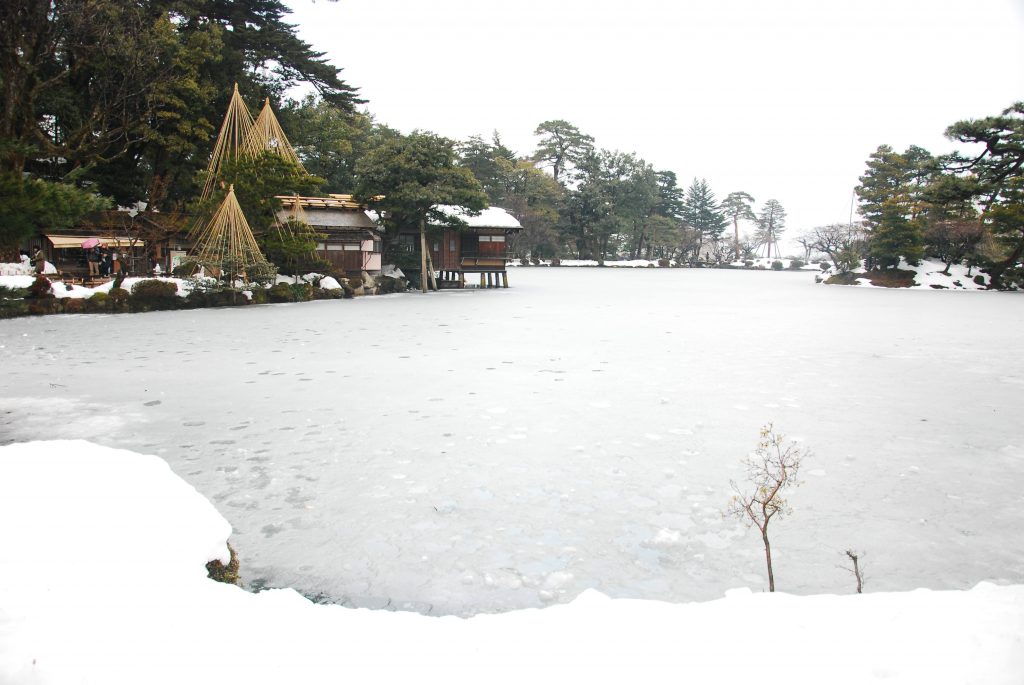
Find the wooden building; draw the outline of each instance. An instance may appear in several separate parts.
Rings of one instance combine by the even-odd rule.
[[[97,240],[102,247],[117,253],[120,269],[129,275],[149,275],[158,265],[165,274],[185,255],[190,246],[181,216],[123,210],[90,213],[74,227],[64,229],[51,229],[31,240],[32,245],[39,245],[60,274],[72,279],[88,276],[86,250],[81,247],[86,241]]]
[[[277,216],[282,223],[291,219],[304,220],[315,232],[325,236],[317,242],[316,255],[329,262],[337,268],[351,275],[359,275],[363,270],[373,275],[381,271],[382,229],[367,215],[365,206],[353,201],[351,195],[332,194],[327,197],[275,196],[283,205]]]
[[[462,220],[467,225],[459,228],[435,227],[428,234],[428,247],[433,266],[443,284],[465,287],[467,276],[479,275],[480,287],[508,287],[508,277],[506,267],[508,257],[507,246],[509,236],[522,229],[521,224],[503,208],[491,207],[474,216],[469,214],[461,207],[444,205],[436,208],[444,213]],[[403,231],[399,236],[400,245],[418,255],[420,251],[419,233],[414,231]]]

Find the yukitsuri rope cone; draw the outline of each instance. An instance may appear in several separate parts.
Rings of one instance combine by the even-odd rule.
[[[245,143],[245,147],[248,153],[254,156],[265,150],[274,152],[283,158],[293,163],[305,171],[295,151],[279,123],[272,109],[268,98],[266,98],[263,106],[253,125],[251,132]]]
[[[295,193],[293,200],[293,204],[289,211],[290,219],[295,222],[299,222],[308,225],[306,214],[302,205],[301,199],[299,195]]]
[[[196,242],[196,262],[207,268],[219,272],[217,275],[228,275],[233,282],[235,275],[241,275],[247,280],[251,277],[264,277],[275,269],[264,257],[237,201],[232,184],[225,198],[211,219],[198,234]]]
[[[238,158],[246,154],[251,154],[249,146],[253,138],[254,122],[247,107],[241,98],[236,82],[231,99],[208,165],[206,179],[200,198],[201,202],[209,198],[214,188],[224,161]]]

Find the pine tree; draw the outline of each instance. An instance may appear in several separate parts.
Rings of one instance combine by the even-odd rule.
[[[389,237],[393,240],[400,228],[418,228],[421,239],[421,260],[426,261],[425,241],[428,226],[459,225],[459,221],[436,209],[438,205],[456,205],[476,212],[487,206],[487,196],[469,169],[458,165],[454,141],[428,132],[415,131],[409,135],[386,140],[362,159],[357,166],[358,183],[355,195],[359,201],[366,202],[385,213]],[[421,263],[421,290],[426,293],[427,285],[426,266]]]
[[[734,256],[735,260],[740,260],[740,243],[738,229],[738,220],[757,221],[753,210],[754,198],[749,194],[743,191],[736,191],[728,194],[721,204],[721,208],[726,217],[732,220],[734,227]]]
[[[886,269],[898,267],[901,257],[914,264],[922,257],[922,235],[917,223],[905,216],[903,207],[897,200],[890,200],[882,203],[873,229],[870,236],[869,253],[875,268]]]
[[[564,120],[550,120],[540,123],[533,134],[537,136],[543,136],[534,155],[534,159],[551,165],[553,175],[556,182],[564,182],[563,174],[570,164],[577,165],[593,151],[594,140],[591,136],[584,134],[575,126]]]
[[[1024,253],[1024,101],[1012,105],[996,116],[957,122],[947,129],[946,136],[958,142],[982,147],[965,155],[952,154],[946,164],[947,171],[975,178],[979,185],[977,198],[980,202],[983,223],[991,230],[1000,253],[988,271],[996,288],[1002,286],[1003,274],[1019,264]]]
[[[683,219],[688,226],[696,232],[697,243],[694,255],[694,259],[700,259],[701,249],[705,243],[713,243],[719,240],[727,225],[727,221],[723,212],[717,205],[714,194],[710,189],[705,179],[694,178],[686,193],[683,205]]]
[[[784,231],[786,214],[782,205],[776,199],[771,199],[766,202],[757,218],[757,228],[754,237],[758,247],[767,247],[767,258],[772,258],[771,250],[773,245],[776,249],[776,257],[780,256],[778,252],[778,241]]]

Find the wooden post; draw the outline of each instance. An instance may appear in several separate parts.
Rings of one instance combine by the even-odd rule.
[[[465,273],[460,271],[459,274],[459,288],[464,290],[465,286]]]
[[[508,277],[507,272],[502,272],[502,276],[503,286],[504,288],[508,288]]]
[[[485,288],[485,277],[486,279],[485,273],[481,272],[480,275],[480,288]]]
[[[421,292],[425,294],[427,291],[427,248],[425,226],[425,218],[421,218],[420,223],[420,235],[421,257]]]

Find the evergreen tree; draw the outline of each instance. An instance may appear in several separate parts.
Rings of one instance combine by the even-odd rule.
[[[492,142],[487,142],[480,136],[473,136],[458,145],[460,164],[470,170],[479,182],[488,196],[490,204],[500,206],[505,204],[509,175],[515,169],[516,159],[515,153],[501,143],[500,137],[496,130],[492,135]]]
[[[738,228],[738,221],[742,219],[753,222],[757,219],[753,210],[754,198],[749,194],[743,191],[736,191],[728,194],[721,204],[721,208],[726,217],[732,220],[734,227],[734,259],[740,260],[740,244]]]
[[[325,190],[332,193],[352,193],[356,184],[355,168],[359,159],[385,139],[398,137],[398,131],[375,122],[371,115],[364,113],[354,113],[332,104],[314,95],[308,95],[301,101],[290,100],[281,110],[280,119],[302,163],[310,173],[325,179],[324,186]]]
[[[869,158],[866,172],[860,179],[861,183],[856,189],[860,204],[860,211],[870,230],[881,217],[884,203],[895,202],[908,220],[915,220],[922,210],[922,193],[938,169],[938,162],[928,151],[917,146],[910,146],[902,154],[894,152],[890,146],[882,145]],[[884,210],[890,213],[895,209],[891,206]]]
[[[4,170],[0,175],[0,261],[17,262],[17,244],[36,231],[70,226],[90,212],[106,209],[110,206],[109,200],[69,184],[37,179]]]
[[[705,243],[711,244],[719,240],[727,225],[727,221],[705,179],[694,179],[686,192],[683,207],[683,219],[688,226],[696,232],[697,243],[693,258],[699,260],[702,248]]]
[[[281,202],[274,197],[280,195],[309,195],[314,193],[322,186],[324,180],[310,174],[302,168],[272,151],[265,151],[257,156],[248,156],[226,162],[221,171],[222,189],[198,208],[201,215],[220,205],[227,187],[233,185],[237,200],[257,241],[263,246],[268,237],[275,234],[278,224],[277,213],[282,207]]]
[[[1020,264],[1024,251],[1024,102],[1017,102],[996,116],[958,122],[947,128],[946,137],[961,143],[982,146],[981,151],[969,155],[953,154],[946,161],[945,168],[952,173],[974,179],[978,183],[977,196],[981,206],[983,223],[991,231],[1000,252],[989,269],[994,287],[1001,287],[1004,273]]]
[[[63,0],[47,3],[11,0],[0,5],[0,171],[29,174],[40,179],[75,183],[115,197],[119,205],[147,201],[149,211],[182,209],[196,192],[195,173],[205,166],[215,130],[236,81],[255,103],[267,95],[277,100],[286,89],[300,82],[310,83],[329,104],[351,112],[360,101],[354,89],[339,78],[339,70],[297,37],[295,28],[284,21],[289,11],[280,0],[149,0],[128,3],[111,0]]]
[[[778,257],[778,241],[784,231],[786,214],[782,205],[776,199],[771,199],[766,202],[757,218],[757,227],[754,237],[758,247],[767,246],[767,258],[772,258],[771,247],[776,246]]]
[[[870,235],[869,254],[872,259],[874,268],[883,269],[897,268],[902,257],[912,264],[922,257],[922,235],[917,223],[905,216],[904,207],[896,200],[889,200],[882,203],[877,219]]]
[[[592,153],[594,140],[591,136],[584,134],[575,126],[563,120],[551,120],[540,123],[533,134],[542,137],[535,152],[534,159],[551,165],[553,176],[556,182],[563,182],[563,174],[570,164],[577,165]]]
[[[560,255],[564,240],[558,230],[561,204],[564,192],[561,186],[529,160],[521,159],[503,170],[504,188],[502,195],[502,205],[523,225],[523,230],[514,236],[510,242],[510,249],[520,257],[549,258]],[[501,166],[506,167],[507,161],[499,159]]]
[[[358,162],[356,170],[358,179],[355,196],[358,200],[368,203],[383,213],[390,243],[401,228],[418,228],[421,238],[421,248],[425,244],[428,225],[458,227],[463,223],[438,210],[436,205],[456,205],[476,212],[487,206],[487,196],[469,169],[459,166],[454,141],[428,132],[415,131],[408,135],[385,140]],[[426,293],[427,283],[426,268],[421,268],[421,290]],[[427,252],[422,251],[421,259],[425,261]]]

